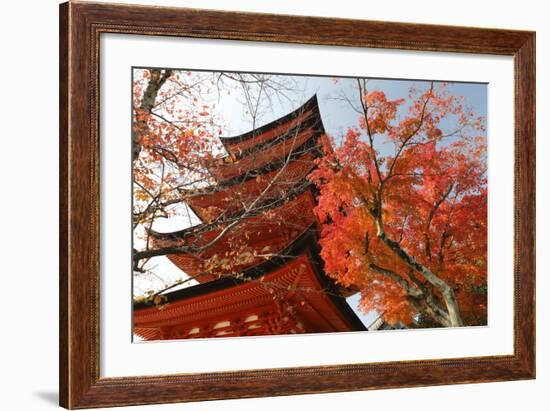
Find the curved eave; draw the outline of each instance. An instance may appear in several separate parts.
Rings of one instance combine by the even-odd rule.
[[[194,235],[196,233],[202,233],[203,228],[206,224],[199,224],[185,229],[167,233],[162,233],[151,230],[150,234],[154,239],[163,240],[179,240],[185,237]],[[308,184],[301,189],[294,192],[288,198],[293,199],[299,196],[303,193],[309,190],[314,197],[318,194],[315,186],[311,184]],[[268,208],[262,208],[262,212],[268,211],[272,209],[278,208],[281,204],[286,202],[287,198],[284,198],[277,202],[269,201],[273,204]],[[231,217],[238,217],[238,215],[234,215]],[[261,208],[261,204],[257,207]]]
[[[297,117],[306,110],[316,109],[318,112],[318,102],[316,94],[315,94],[301,106],[295,110],[273,121],[253,130],[236,136],[224,137],[220,138],[222,144],[226,147],[248,140],[254,137],[269,131],[274,128],[290,121]]]
[[[322,150],[320,141],[323,134],[320,130],[315,130],[309,129],[297,137],[297,148],[283,141],[264,150],[259,151],[257,156],[253,157],[245,157],[234,162],[220,165],[216,168],[212,167],[210,171],[212,175],[220,186],[228,186],[240,183],[250,178],[254,178],[258,175],[264,174],[274,170],[283,167],[289,157],[293,161],[305,154],[309,152],[313,153],[315,157],[321,156]]]
[[[273,174],[281,169],[282,168],[268,169],[270,170],[259,169],[259,173],[250,172],[239,176],[231,181],[231,184],[219,183],[213,184],[209,186],[198,189],[183,191],[185,198],[192,200],[198,197],[207,196],[214,196],[229,189],[229,190],[233,189],[236,185],[245,184],[255,179],[259,175],[265,176],[271,173]],[[304,178],[315,166],[315,159],[318,158],[318,153],[313,150],[311,152],[307,152],[283,165],[291,172],[297,169],[307,169],[303,174]],[[284,177],[278,177],[282,181]]]

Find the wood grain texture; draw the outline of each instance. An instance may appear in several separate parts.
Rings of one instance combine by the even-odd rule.
[[[59,387],[69,387],[69,367],[68,356],[69,352],[68,319],[69,294],[68,279],[68,253],[67,249],[68,237],[68,188],[67,184],[68,180],[68,110],[69,106],[68,89],[68,34],[68,3],[60,5],[59,28],[60,32],[59,43],[59,99],[60,103],[59,112],[59,180],[60,184],[59,193],[59,219],[60,223],[59,232],[59,296],[60,300],[59,323],[59,338],[60,342],[59,365]],[[61,404],[69,404],[68,389],[60,389],[59,398]]]
[[[535,378],[535,38],[534,32],[335,19],[136,6],[71,2],[60,5],[60,404],[67,408],[82,408],[312,393],[524,379]],[[230,372],[172,375],[157,377],[100,378],[99,369],[99,120],[99,34],[108,32],[133,34],[283,42],[340,46],[371,47],[428,51],[496,54],[514,56],[516,81],[515,110],[515,298],[514,355],[480,358],[292,368]]]

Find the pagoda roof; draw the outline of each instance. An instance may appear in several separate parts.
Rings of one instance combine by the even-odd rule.
[[[258,140],[263,141],[275,138],[281,133],[284,133],[289,128],[289,124],[294,125],[298,122],[302,122],[311,115],[321,120],[317,97],[315,94],[302,105],[293,111],[271,122],[242,134],[229,137],[221,137],[221,142],[229,153],[235,152],[238,148],[245,149],[258,144]],[[275,133],[268,134],[273,131]]]
[[[243,271],[243,276],[252,279],[258,279],[267,273],[283,266],[290,260],[305,250],[316,249],[316,230],[314,225],[312,225],[306,230],[290,244],[278,255],[256,266]],[[210,292],[228,288],[247,282],[247,280],[227,276],[205,283],[195,285],[169,292],[164,294],[168,303],[206,294]],[[141,301],[134,304],[134,309],[137,310],[155,306],[155,303]],[[315,262],[322,265],[322,261],[319,259]]]
[[[259,206],[259,212],[243,219],[231,230],[214,243],[196,254],[188,253],[171,254],[167,257],[177,266],[189,275],[201,275],[196,279],[201,282],[208,281],[216,278],[214,274],[210,275],[204,272],[213,271],[213,267],[209,270],[205,263],[212,263],[211,259],[215,257],[217,264],[226,266],[226,270],[239,271],[261,263],[266,259],[258,255],[253,256],[248,254],[255,252],[261,255],[278,253],[293,241],[316,220],[313,210],[315,203],[312,185],[290,197],[279,199],[263,207]],[[213,241],[224,229],[228,223],[210,227],[205,224],[170,233],[162,233],[152,232],[153,244],[158,247],[175,247],[192,244],[198,248]],[[234,255],[242,247],[241,251],[246,258],[237,259]]]
[[[269,189],[269,193],[264,193],[265,197],[284,196],[287,190],[291,194],[294,190],[293,184],[298,188],[309,185],[305,178],[315,165],[314,159],[322,155],[319,138],[325,134],[316,97],[314,94],[308,101],[292,112],[258,129],[233,137],[221,137],[229,155],[208,168],[210,173],[218,182],[202,189],[189,190],[185,195],[187,204],[201,220],[205,221],[221,214],[228,215],[238,212],[238,207],[250,202],[253,196],[258,194],[269,185],[272,178],[277,177],[277,182]]]
[[[198,217],[203,221],[220,216],[222,213],[228,216],[232,216],[242,208],[242,204],[249,204],[261,194],[265,200],[269,201],[290,196],[298,190],[302,190],[310,184],[305,178],[315,166],[313,153],[308,152],[285,164],[281,168],[272,170],[256,175],[251,174],[239,184],[226,185],[214,185],[201,190],[196,190],[186,196],[186,202]]]
[[[146,302],[139,302],[134,304],[135,333],[153,339],[160,337],[156,333],[159,328],[175,326],[187,330],[205,323],[213,319],[222,320],[226,318],[232,321],[239,315],[269,311],[274,308],[273,295],[270,284],[276,284],[275,291],[280,290],[286,294],[288,299],[295,302],[297,321],[304,324],[304,332],[365,331],[366,327],[347,303],[344,297],[340,296],[334,283],[324,274],[322,261],[319,256],[315,228],[308,229],[288,247],[283,254],[243,272],[242,278],[225,277],[206,283],[162,294],[164,300],[162,307]],[[228,330],[208,336],[231,336],[235,333]],[[264,335],[270,333],[260,330],[251,335]],[[176,338],[191,338],[176,333]],[[299,287],[300,291],[294,291],[293,287]],[[294,332],[296,330],[284,331],[280,333]]]
[[[285,138],[277,139],[248,155],[236,158],[232,157],[226,157],[218,163],[209,167],[209,171],[218,183],[226,185],[234,184],[245,179],[250,175],[256,175],[280,168],[289,160],[293,160],[309,152],[316,153],[316,157],[321,154],[321,149],[319,143],[320,137],[324,134],[323,130],[315,126],[311,126],[288,131]]]

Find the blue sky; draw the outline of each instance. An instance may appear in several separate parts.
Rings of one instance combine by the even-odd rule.
[[[353,125],[358,125],[358,115],[346,102],[339,99],[343,92],[355,102],[358,97],[355,78],[338,78],[337,84],[332,80],[336,77],[306,76],[284,76],[295,81],[296,89],[292,92],[288,93],[291,100],[280,100],[274,99],[269,111],[260,118],[255,126],[260,126],[278,118],[297,108],[313,95],[317,94],[323,122],[326,131],[338,141],[348,128]],[[241,97],[237,91],[229,95],[223,95],[214,112],[224,120],[224,135],[234,135],[246,132],[251,129],[251,121],[243,112],[242,108]],[[447,91],[454,95],[464,96],[466,105],[471,108],[479,115],[486,117],[487,109],[487,84],[481,83],[447,83]],[[379,90],[384,91],[389,99],[407,98],[409,89],[413,86],[423,89],[428,89],[430,81],[397,80],[393,79],[369,79],[367,84],[369,91]],[[444,123],[443,126],[453,126]]]

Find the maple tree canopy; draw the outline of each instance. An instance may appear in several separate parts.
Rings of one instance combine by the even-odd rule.
[[[327,274],[345,286],[357,285],[361,291],[361,308],[366,311],[377,310],[387,322],[411,325],[453,326],[486,324],[487,312],[487,205],[486,150],[483,120],[464,108],[461,98],[447,94],[444,84],[424,91],[412,91],[408,99],[389,100],[382,91],[367,91],[365,82],[358,80],[362,112],[359,128],[349,128],[341,145],[330,144],[324,157],[318,160],[318,168],[308,176],[319,188],[320,194],[315,212],[322,225],[320,244]],[[453,129],[444,130],[443,124],[456,123]]]

